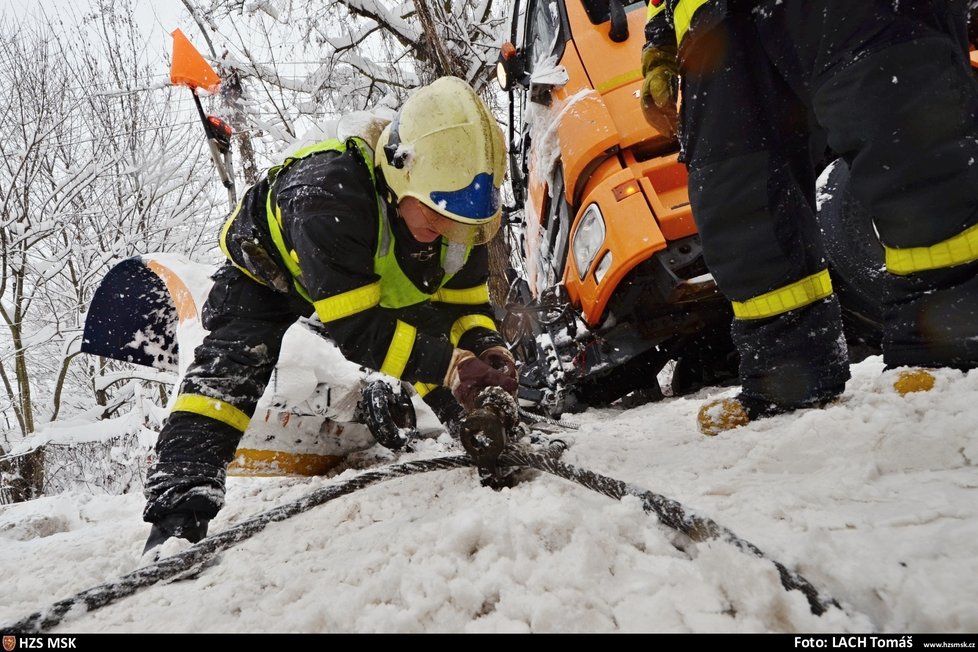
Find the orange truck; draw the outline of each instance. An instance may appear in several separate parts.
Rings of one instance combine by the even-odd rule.
[[[731,314],[705,265],[689,202],[685,166],[678,161],[678,142],[655,131],[643,118],[639,101],[646,3],[617,0],[514,0],[508,42],[503,45],[498,70],[499,83],[509,94],[510,171],[516,202],[522,213],[504,333],[522,363],[521,399],[555,415],[580,403],[605,403],[640,389],[648,400],[662,397],[656,378],[669,362],[675,363],[669,383],[676,394],[736,377],[736,361],[727,331]]]
[[[641,64],[647,3],[641,0],[513,0],[507,41],[502,44],[497,77],[509,96],[509,154],[519,242],[512,254],[511,285],[503,333],[522,364],[520,397],[554,415],[583,403],[602,404],[639,390],[646,401],[663,397],[663,385],[676,394],[737,379],[737,359],[727,332],[732,314],[706,267],[689,203],[686,168],[678,161],[678,142],[659,133],[645,121],[640,108]],[[882,250],[869,215],[848,193],[848,169],[843,161],[833,161],[820,177],[818,216],[834,286],[840,298],[851,360],[879,352],[886,276]],[[972,68],[978,67],[978,54],[971,52]]]

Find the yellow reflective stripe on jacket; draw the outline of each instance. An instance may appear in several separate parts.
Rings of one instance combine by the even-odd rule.
[[[272,239],[277,249],[281,255],[280,256],[292,276],[296,279],[300,277],[301,271],[296,259],[289,250],[284,240],[282,232],[282,218],[280,208],[271,204],[272,193],[270,189],[266,196],[266,205],[267,221]]]
[[[663,0],[657,5],[653,4],[653,2],[649,2],[647,10],[647,20],[651,19],[666,9],[667,0]]]
[[[738,319],[759,319],[775,316],[805,306],[832,294],[832,285],[828,270],[824,270],[818,273],[786,286],[758,296],[743,302],[732,302],[734,316]]]
[[[221,230],[219,238],[219,246],[222,252],[228,260],[232,260],[226,241],[228,233],[234,221],[238,216],[242,207],[243,197],[238,201],[236,206],[229,217],[224,224]]]
[[[379,305],[381,294],[380,281],[314,302],[316,312],[322,322],[326,323],[347,317]]]
[[[439,387],[439,384],[427,383],[419,382],[414,383],[414,387],[418,394],[422,398],[428,394],[435,389]]]
[[[181,394],[177,398],[171,411],[175,412],[179,411],[193,413],[210,418],[230,426],[241,432],[246,430],[250,422],[251,418],[238,408],[224,401],[206,396],[194,394]]]
[[[476,327],[484,327],[491,330],[496,331],[496,326],[494,321],[490,318],[484,315],[465,315],[455,321],[450,331],[450,340],[453,346],[457,346],[462,336],[469,330]]]
[[[398,320],[392,339],[380,371],[395,378],[400,378],[404,371],[413,349],[416,337],[416,327]]]
[[[312,299],[300,282],[301,271],[296,250],[287,248],[282,231],[283,225],[281,207],[272,204],[272,198],[278,176],[295,162],[316,153],[330,151],[345,152],[348,148],[348,143],[353,141],[367,165],[372,181],[375,181],[375,172],[371,163],[372,155],[369,148],[361,138],[353,137],[346,142],[332,139],[313,144],[299,150],[290,156],[280,165],[272,167],[267,174],[269,186],[266,196],[266,216],[270,234],[280,256],[293,278],[295,288],[303,298],[312,303]]]
[[[235,261],[230,253],[227,243],[227,235],[231,228],[235,219],[239,216],[243,201],[243,197],[238,202],[236,207],[227,220],[221,230],[219,237],[219,246],[226,259],[236,268],[252,280],[262,285],[267,285],[265,282],[255,276],[247,269]]]
[[[293,279],[293,285],[300,296],[312,304],[312,299],[300,282],[301,272],[298,263],[298,257],[294,250],[289,251],[284,240],[281,229],[281,210],[277,207],[273,208],[271,204],[271,190],[266,196],[266,206],[267,220],[271,237],[284,263]]]
[[[908,248],[895,248],[885,247],[885,260],[887,271],[896,275],[906,275],[923,271],[946,268],[978,260],[978,224],[955,236],[931,246]]]
[[[673,16],[674,26],[677,37],[677,44],[682,42],[682,40],[689,28],[693,17],[696,11],[710,0],[679,0],[673,11]]]
[[[478,305],[489,302],[489,292],[487,283],[482,285],[469,288],[457,289],[442,288],[436,291],[431,297],[432,301],[455,304],[472,305]]]

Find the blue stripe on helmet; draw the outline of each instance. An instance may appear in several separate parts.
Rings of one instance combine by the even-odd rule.
[[[488,219],[494,217],[500,208],[500,194],[493,182],[493,175],[485,172],[476,175],[470,184],[461,189],[453,191],[434,191],[430,193],[430,198],[439,209],[466,218],[479,220]]]

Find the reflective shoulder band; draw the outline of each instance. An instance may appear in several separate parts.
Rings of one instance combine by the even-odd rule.
[[[401,378],[413,349],[416,337],[416,328],[398,319],[392,339],[380,371],[395,378]]]
[[[906,275],[923,271],[946,268],[978,260],[978,224],[942,242],[926,247],[904,248],[900,249],[885,247],[885,260],[887,271],[895,275]]]
[[[381,296],[380,281],[364,286],[330,297],[313,302],[315,309],[320,320],[325,323],[344,318],[369,309],[379,305]]]
[[[243,198],[238,201],[236,207],[226,221],[221,230],[219,238],[219,246],[225,257],[231,260],[232,258],[227,245],[227,235],[233,223],[238,216],[242,207]]]
[[[674,25],[677,37],[677,44],[682,42],[683,38],[689,29],[693,17],[696,11],[710,0],[679,0],[674,10]]]
[[[227,235],[235,220],[239,216],[242,205],[243,199],[241,199],[230,216],[226,221],[220,233],[219,240],[219,247],[226,258],[232,263],[234,267],[240,271],[252,280],[262,285],[268,284],[258,278],[234,259],[231,254],[227,244]]]
[[[466,315],[456,320],[450,331],[450,340],[453,346],[457,346],[459,341],[464,334],[469,330],[476,327],[483,327],[493,331],[497,330],[495,323],[492,319],[484,315]]]
[[[238,408],[224,401],[206,396],[194,394],[181,394],[176,400],[171,411],[175,412],[179,411],[197,414],[223,423],[241,432],[246,430],[250,422],[250,417]]]
[[[828,270],[824,270],[820,272],[783,287],[742,302],[731,302],[735,318],[744,320],[765,318],[775,316],[811,304],[832,294],[832,285]]]
[[[432,295],[431,300],[438,302],[468,305],[479,305],[489,302],[489,297],[488,284],[462,289],[455,289],[441,288]]]

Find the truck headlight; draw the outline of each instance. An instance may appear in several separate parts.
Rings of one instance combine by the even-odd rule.
[[[602,214],[596,203],[592,203],[586,209],[573,238],[572,247],[580,277],[583,280],[591,264],[605,241],[606,229]]]

